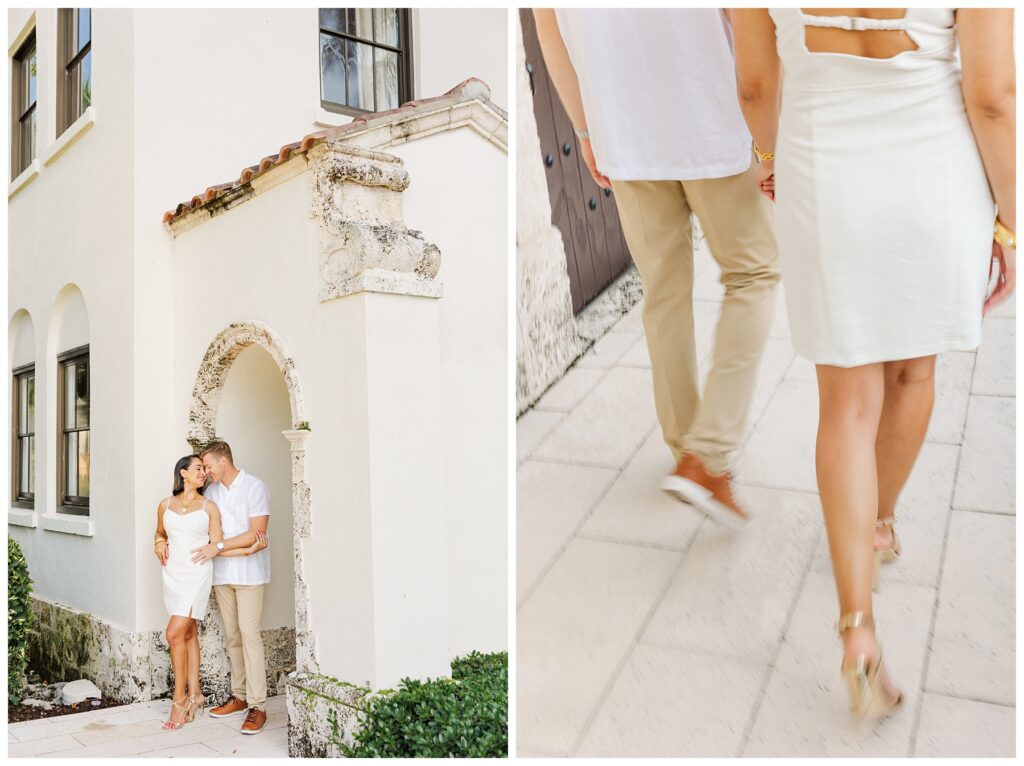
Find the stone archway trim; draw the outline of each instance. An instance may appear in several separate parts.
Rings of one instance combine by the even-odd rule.
[[[196,453],[216,438],[216,416],[219,399],[231,365],[246,348],[257,344],[269,353],[284,378],[290,402],[292,429],[282,433],[290,442],[292,495],[295,590],[295,626],[297,671],[318,672],[315,636],[310,623],[310,598],[303,565],[303,541],[311,538],[312,522],[312,506],[311,491],[306,479],[306,446],[310,434],[302,395],[293,359],[280,337],[268,326],[255,321],[233,323],[216,335],[205,353],[196,377],[188,420],[188,442]]]
[[[259,322],[241,322],[231,324],[217,335],[208,348],[200,365],[192,395],[192,402],[188,419],[188,442],[197,452],[216,438],[215,425],[218,402],[229,369],[241,352],[253,345],[259,345],[271,355],[284,378],[289,397],[293,428],[299,428],[306,420],[304,405],[296,374],[294,361],[280,337],[269,327]]]

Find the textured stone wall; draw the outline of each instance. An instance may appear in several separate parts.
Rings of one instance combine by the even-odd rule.
[[[242,351],[253,345],[259,345],[270,354],[284,377],[295,427],[299,427],[306,418],[302,396],[298,382],[293,359],[280,339],[269,327],[257,322],[239,322],[230,325],[218,334],[205,353],[196,377],[189,416],[187,441],[197,453],[215,438],[215,426],[218,402],[229,369]]]
[[[48,682],[66,681],[84,677],[94,682],[107,696],[126,702],[142,701],[165,696],[171,692],[173,681],[168,647],[163,631],[128,632],[88,614],[33,596],[34,623],[29,639],[29,669]],[[225,647],[223,627],[214,595],[212,594],[205,619],[200,622],[200,678],[204,694],[220,702],[230,691],[230,667]],[[283,693],[286,677],[296,669],[296,634],[292,628],[263,629],[267,669],[268,693],[272,695]]]
[[[402,211],[402,194],[411,182],[401,159],[393,155],[345,145],[339,142],[327,142],[308,151],[311,216],[318,220],[319,254],[321,283],[320,300],[327,301],[362,291],[389,292],[438,298],[442,287],[436,279],[441,263],[440,249],[423,239],[421,232],[405,227]]]
[[[354,742],[353,734],[359,722],[358,716],[371,692],[368,688],[355,686],[327,676],[309,673],[294,673],[288,678],[286,698],[288,717],[289,757],[337,758],[342,755],[336,744],[340,741],[351,746]]]
[[[551,222],[551,210],[546,182],[541,163],[541,152],[529,83],[525,68],[525,52],[522,41],[522,31],[517,18],[517,217],[516,230],[517,252],[517,354],[516,358],[517,412],[521,413],[561,376],[582,351],[573,316],[564,249],[560,233]]]
[[[587,349],[607,332],[642,299],[642,286],[639,274],[632,264],[628,269],[580,312],[576,317],[577,331]]]

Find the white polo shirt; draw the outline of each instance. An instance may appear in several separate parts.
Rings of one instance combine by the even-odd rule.
[[[746,171],[752,162],[751,139],[738,102],[730,28],[720,8],[597,9],[556,9],[558,26],[577,75],[598,170],[613,180],[692,180],[732,176]]]
[[[220,510],[224,539],[234,537],[250,530],[250,517],[269,516],[269,489],[263,481],[240,469],[230,487],[225,487],[222,482],[214,482],[207,487],[204,496],[215,503]],[[270,552],[268,548],[250,556],[214,557],[213,562],[213,584],[252,585],[266,584],[270,582]]]

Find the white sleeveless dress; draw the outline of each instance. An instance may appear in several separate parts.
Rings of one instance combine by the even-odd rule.
[[[168,561],[163,568],[163,596],[168,615],[190,616],[197,620],[204,618],[212,585],[213,561],[209,560],[201,564],[191,562],[192,549],[209,543],[209,517],[205,510],[206,504],[205,498],[202,508],[185,514],[179,514],[169,508],[165,509],[163,516],[164,527],[168,538]]]
[[[969,125],[960,88],[953,9],[909,8],[900,20],[810,16],[793,8],[771,10],[783,69],[782,106],[775,161],[776,233],[793,342],[797,352],[816,363],[846,367],[976,348],[981,340],[982,307],[987,291],[995,208],[981,159]],[[804,25],[860,29],[903,29],[918,47],[889,59],[874,59],[839,53],[811,53],[805,45]]]

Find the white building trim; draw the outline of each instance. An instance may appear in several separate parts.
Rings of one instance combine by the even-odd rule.
[[[47,147],[42,157],[44,165],[49,166],[61,156],[96,123],[96,107],[91,105],[52,143]]]
[[[44,513],[39,515],[41,529],[62,533],[92,537],[94,533],[94,522],[91,516],[82,516],[63,513]]]
[[[28,167],[13,180],[9,185],[8,199],[11,199],[19,192],[39,175],[40,167],[40,160],[37,158],[30,163]]]
[[[38,527],[38,515],[35,510],[18,508],[9,508],[8,524],[33,528]]]

